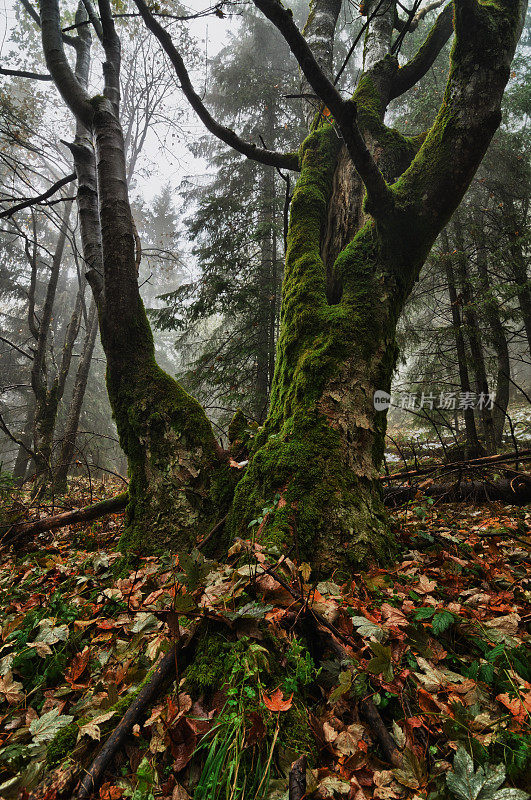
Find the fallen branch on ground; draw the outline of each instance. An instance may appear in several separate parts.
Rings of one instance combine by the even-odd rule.
[[[436,472],[464,471],[471,468],[494,465],[513,462],[523,462],[531,460],[531,449],[525,449],[516,453],[502,454],[446,463],[441,463],[413,470],[394,473],[387,475],[380,476],[379,480],[384,481],[397,481],[425,475],[429,475]]]
[[[148,709],[162,692],[165,686],[175,677],[177,658],[180,654],[179,669],[185,669],[192,660],[195,648],[191,647],[192,642],[196,641],[195,630],[189,638],[178,642],[160,661],[154,670],[152,676],[139,693],[101,749],[83,778],[77,796],[77,800],[88,800],[91,794],[97,791],[102,780],[105,770],[126,739],[131,733],[133,727],[146,713]]]
[[[397,507],[405,504],[416,498],[418,492],[421,491],[426,496],[439,498],[445,502],[454,502],[467,501],[477,503],[493,501],[517,505],[531,502],[531,476],[520,474],[511,479],[501,479],[493,481],[460,481],[454,484],[434,483],[430,485],[397,486],[384,488],[384,502],[386,506]]]
[[[2,538],[2,544],[11,544],[22,538],[73,524],[91,521],[108,514],[115,513],[124,509],[128,501],[128,492],[113,497],[83,508],[29,522],[16,524],[9,528]]]

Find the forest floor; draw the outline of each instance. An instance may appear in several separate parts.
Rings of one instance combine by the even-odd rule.
[[[307,755],[307,798],[450,798],[454,800],[521,800],[531,788],[531,664],[528,629],[531,618],[531,512],[514,506],[433,503],[420,494],[408,508],[393,512],[393,522],[404,551],[392,569],[374,569],[356,575],[346,584],[313,581],[310,568],[250,543],[235,543],[225,563],[206,561],[200,553],[125,561],[116,548],[123,522],[121,514],[39,535],[17,552],[5,546],[0,552],[0,798],[68,798],[87,768],[155,663],[181,637],[197,638],[193,665],[156,698],[110,764],[94,797],[186,800],[287,799],[290,764],[302,755]],[[367,697],[391,736],[391,759],[372,716],[363,711]],[[4,495],[3,509],[26,510],[27,495]],[[78,508],[89,500],[81,483],[63,505]],[[110,484],[94,492],[94,501],[123,490]]]

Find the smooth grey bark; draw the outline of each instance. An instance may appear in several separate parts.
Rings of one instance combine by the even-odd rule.
[[[98,330],[98,318],[96,306],[93,301],[88,314],[88,325],[83,345],[81,356],[76,373],[70,406],[59,455],[54,466],[53,486],[56,493],[64,493],[67,488],[67,478],[70,466],[75,453],[77,432],[85,395],[92,358]]]

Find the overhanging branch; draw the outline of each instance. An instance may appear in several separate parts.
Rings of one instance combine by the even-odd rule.
[[[298,155],[294,153],[285,154],[260,148],[253,144],[243,140],[232,130],[218,123],[211,115],[194,89],[184,62],[176,48],[168,31],[159,24],[143,0],[134,0],[147,27],[155,36],[168,56],[174,68],[181,85],[182,90],[192,107],[207,129],[218,138],[237,151],[249,158],[270,166],[299,171]]]
[[[390,98],[394,99],[408,90],[421,80],[433,64],[444,46],[453,33],[453,10],[452,3],[449,3],[439,15],[426,39],[414,57],[397,71],[392,85]]]
[[[63,187],[76,179],[76,174],[72,173],[56,182],[43,193],[41,195],[31,198],[25,200],[0,213],[0,218],[7,218],[11,216],[15,213],[28,207],[41,203],[54,194]]]

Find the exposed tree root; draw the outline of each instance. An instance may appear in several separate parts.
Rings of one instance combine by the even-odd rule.
[[[306,793],[306,777],[307,761],[305,756],[302,756],[292,764],[289,775],[289,800],[302,800]]]

